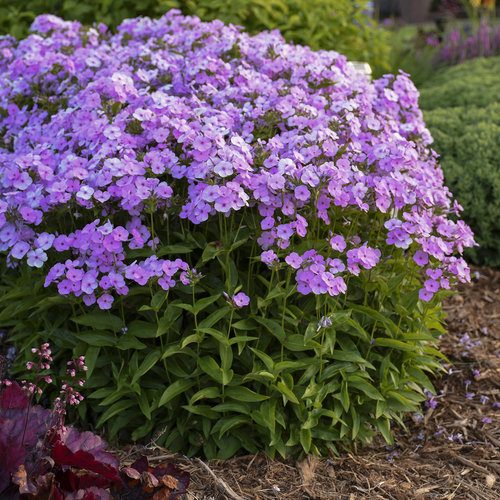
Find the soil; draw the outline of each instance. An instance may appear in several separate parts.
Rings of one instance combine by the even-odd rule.
[[[152,463],[172,460],[192,475],[188,498],[193,499],[345,499],[349,500],[368,499],[426,500],[431,499],[500,499],[500,271],[477,268],[473,270],[473,284],[460,287],[460,293],[450,298],[446,304],[448,332],[442,339],[442,349],[451,362],[447,367],[449,372],[435,382],[439,392],[436,398],[437,405],[434,409],[428,408],[423,416],[409,419],[407,431],[401,430],[396,431],[396,445],[389,448],[380,441],[355,453],[347,453],[339,458],[319,459],[310,457],[301,462],[271,460],[262,455],[238,457],[227,461],[204,462],[174,455],[160,449],[149,449],[147,453]],[[122,450],[122,456],[131,457],[146,450]]]

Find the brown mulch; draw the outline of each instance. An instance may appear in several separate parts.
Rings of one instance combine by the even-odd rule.
[[[487,269],[474,269],[473,285],[461,287],[460,294],[449,299],[446,305],[449,333],[442,339],[442,349],[452,362],[448,373],[435,383],[439,391],[436,409],[429,408],[423,417],[408,420],[408,431],[397,431],[396,446],[389,448],[380,442],[355,454],[345,454],[341,458],[321,459],[310,458],[300,463],[271,460],[262,455],[240,457],[225,461],[205,463],[199,460],[169,455],[158,449],[148,451],[150,461],[163,461],[171,458],[184,469],[192,473],[188,499],[309,499],[440,499],[500,499],[500,372],[500,272]]]

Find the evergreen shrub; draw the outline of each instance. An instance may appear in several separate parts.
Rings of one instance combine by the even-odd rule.
[[[426,122],[435,141],[433,146],[440,155],[446,182],[464,209],[464,218],[473,229],[480,246],[469,250],[466,254],[474,263],[500,267],[500,165],[498,159],[500,155],[500,105],[497,100],[500,90],[500,57],[495,58],[477,59],[440,71],[422,87],[421,104],[424,110]]]

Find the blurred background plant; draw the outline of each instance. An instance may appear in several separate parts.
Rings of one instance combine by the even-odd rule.
[[[171,8],[177,8],[187,15],[195,15],[206,21],[217,19],[242,26],[251,33],[275,29],[280,30],[287,40],[310,46],[314,49],[336,50],[350,59],[369,62],[377,76],[390,70],[390,56],[389,33],[379,27],[371,15],[374,2],[343,0],[91,0],[84,2],[76,0],[0,0],[0,33],[9,33],[17,37],[25,36],[34,18],[41,13],[51,13],[67,19],[75,19],[87,25],[97,21],[115,27],[124,19],[142,15],[154,17],[162,15]]]

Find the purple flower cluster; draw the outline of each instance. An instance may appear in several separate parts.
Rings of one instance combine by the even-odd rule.
[[[9,266],[24,259],[29,267],[47,267],[46,286],[55,283],[60,294],[81,296],[85,303],[109,310],[116,295],[127,295],[130,283],[145,285],[154,282],[167,291],[179,281],[188,285],[193,271],[182,259],[166,260],[153,254],[165,243],[166,225],[157,223],[173,217],[196,225],[243,210],[252,210],[258,221],[262,262],[270,266],[286,265],[295,272],[299,292],[336,295],[347,292],[346,277],[374,267],[397,248],[402,250],[420,266],[427,277],[420,296],[425,301],[455,280],[469,281],[469,270],[463,259],[454,255],[475,244],[470,229],[456,217],[461,207],[452,202],[418,106],[418,92],[406,74],[388,75],[372,83],[340,54],[287,44],[276,31],[252,36],[217,21],[206,23],[173,10],[158,20],[144,18],[125,20],[114,35],[103,24],[91,29],[47,15],[36,18],[29,37],[19,42],[10,37],[0,37],[0,251],[6,252]],[[357,213],[386,223],[375,231],[394,249],[358,230]],[[131,261],[130,251],[149,248],[154,256]],[[328,244],[325,252],[312,245],[318,234]],[[312,241],[308,250],[297,251],[298,242]],[[235,301],[240,308],[248,303],[242,294]]]
[[[467,60],[479,57],[488,57],[495,56],[500,54],[500,25],[492,25],[483,19],[476,31],[467,34],[458,29],[452,30],[442,44],[437,55],[437,62],[447,64],[457,64]]]

